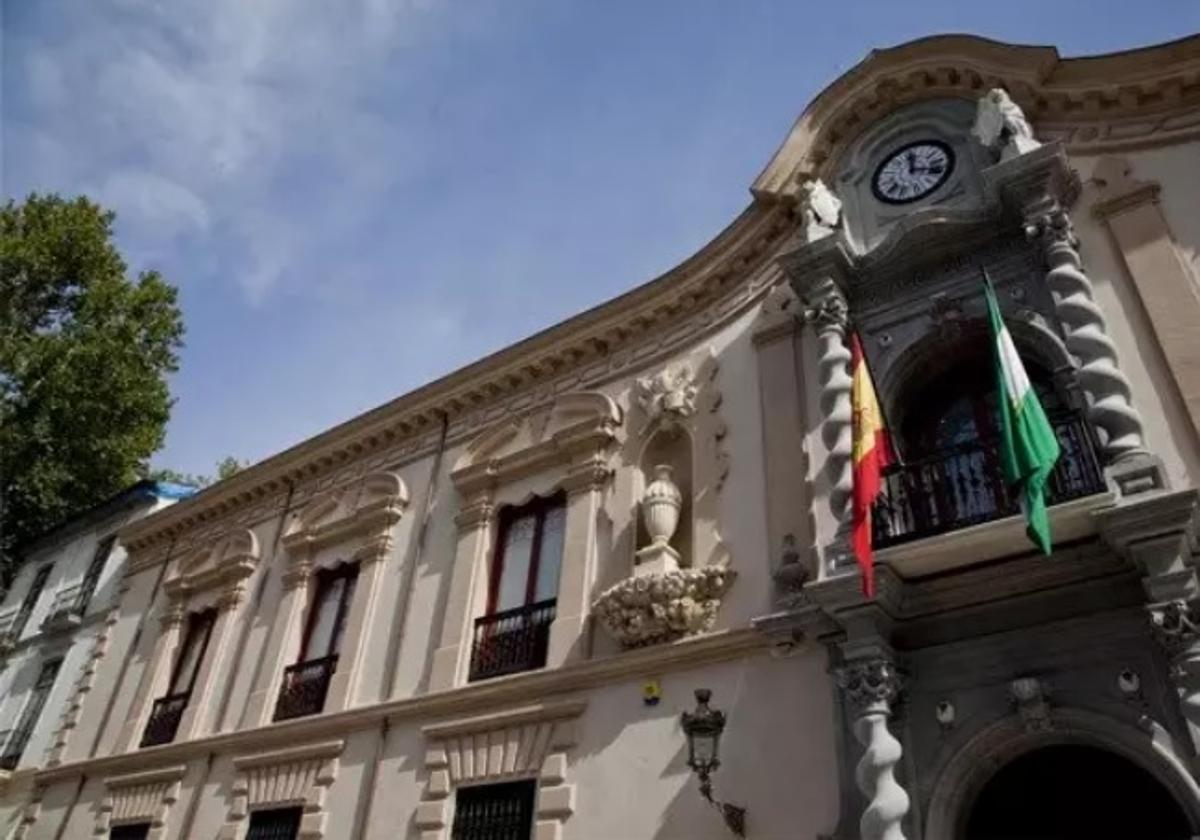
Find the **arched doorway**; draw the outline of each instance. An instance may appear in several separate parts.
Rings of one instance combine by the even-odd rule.
[[[1044,746],[1025,753],[1000,768],[985,784],[971,805],[964,835],[966,840],[1103,840],[1107,838],[1137,838],[1141,840],[1190,840],[1193,836],[1188,818],[1174,797],[1152,774],[1123,756],[1086,744],[1069,743]]]

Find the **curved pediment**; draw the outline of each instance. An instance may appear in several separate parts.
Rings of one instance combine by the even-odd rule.
[[[801,114],[785,141],[751,188],[756,196],[773,200],[796,198],[800,180],[816,176],[829,179],[837,167],[840,155],[866,130],[902,107],[932,99],[977,99],[991,88],[1005,88],[1034,124],[1035,133],[1052,126],[1057,137],[1063,126],[1138,118],[1162,106],[1163,90],[1200,59],[1200,37],[1097,57],[1063,59],[1054,47],[1009,44],[962,34],[930,37],[875,51],[824,89]],[[1117,96],[1115,86],[1121,85],[1130,92]]]
[[[219,587],[228,587],[236,584],[252,573],[260,557],[260,545],[256,535],[251,529],[239,529],[196,549],[181,561],[176,572],[164,585],[168,594],[178,597]]]
[[[616,431],[623,423],[622,409],[612,398],[598,391],[579,391],[562,394],[551,404],[503,421],[486,430],[467,445],[455,464],[451,476],[460,489],[491,480],[506,480],[570,458],[572,454],[603,448],[616,438]]]
[[[377,472],[368,475],[356,486],[322,493],[313,498],[299,511],[290,518],[283,537],[285,545],[293,546],[300,544],[314,545],[333,541],[380,526],[388,527],[399,519],[409,500],[408,488],[402,477],[393,472]]]

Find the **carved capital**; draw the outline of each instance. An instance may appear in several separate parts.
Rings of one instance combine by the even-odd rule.
[[[805,313],[808,320],[815,324],[818,329],[833,329],[844,330],[848,323],[848,305],[844,296],[836,286],[829,284],[824,290],[823,294],[812,301],[812,305]]]
[[[1200,640],[1200,614],[1197,610],[1196,602],[1179,599],[1153,605],[1148,608],[1152,634],[1157,642],[1172,656],[1184,651]]]
[[[601,490],[608,483],[613,471],[608,467],[603,458],[596,457],[571,465],[562,483],[563,489],[570,495]]]
[[[1048,211],[1027,218],[1025,225],[1026,235],[1031,239],[1041,239],[1044,248],[1066,247],[1075,250],[1079,244],[1069,214],[1058,206]]]
[[[894,664],[883,657],[879,657],[846,664],[835,671],[835,678],[857,716],[874,712],[890,713],[891,704],[898,696],[902,687],[901,677]]]
[[[460,532],[468,531],[473,529],[485,527],[489,522],[494,512],[494,506],[489,494],[476,498],[463,506],[461,510],[455,515],[455,522]]]
[[[178,598],[172,598],[159,617],[161,628],[165,631],[176,629],[182,626],[185,620],[186,616],[183,600]]]
[[[306,559],[294,561],[291,565],[282,575],[282,582],[285,590],[293,590],[305,585],[312,571],[312,564]]]

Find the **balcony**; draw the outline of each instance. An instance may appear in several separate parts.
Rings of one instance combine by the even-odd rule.
[[[83,611],[86,605],[83,600],[83,588],[81,584],[75,584],[70,586],[62,587],[56,593],[47,616],[42,623],[43,631],[50,632],[74,628],[81,623]]]
[[[1003,480],[999,440],[973,442],[952,448],[922,459],[892,466],[884,471],[881,493],[873,509],[873,545],[880,549],[942,534],[1018,514],[1019,501],[1008,489]],[[1047,483],[1047,503],[1051,506],[1103,492],[1107,489],[1090,429],[1082,418],[1072,415],[1051,420],[1062,453]]]
[[[180,693],[161,697],[154,702],[140,745],[143,748],[170,743],[174,740],[184,711],[189,703],[190,693]]]
[[[469,674],[470,682],[541,668],[545,665],[548,647],[550,626],[556,615],[556,599],[544,601],[481,617],[475,621],[474,639]]]
[[[330,681],[336,669],[338,658],[337,654],[329,656],[298,663],[285,669],[283,680],[273,719],[277,721],[321,713],[323,709]]]

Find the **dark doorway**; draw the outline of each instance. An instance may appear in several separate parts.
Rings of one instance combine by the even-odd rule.
[[[966,840],[1125,840],[1189,840],[1193,835],[1187,818],[1170,792],[1149,773],[1123,757],[1097,748],[1081,745],[1057,745],[1037,749],[1018,758],[1001,768],[987,783],[973,804],[965,834]]]

